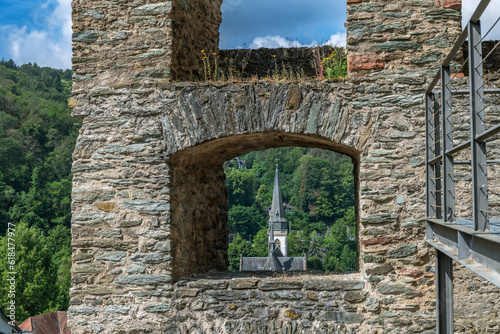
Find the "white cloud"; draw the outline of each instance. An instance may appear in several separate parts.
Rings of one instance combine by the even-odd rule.
[[[326,45],[337,46],[341,46],[345,47],[346,45],[346,33],[337,33],[335,34],[330,36],[330,38],[327,42],[323,43]]]
[[[284,48],[307,47],[312,47],[316,46],[320,44],[316,40],[309,44],[302,44],[296,40],[292,40],[285,38],[281,36],[268,36],[262,37],[256,37],[252,42],[249,47],[252,49],[265,48]],[[337,33],[330,36],[329,40],[321,44],[323,45],[342,46],[346,45],[346,33]]]
[[[40,66],[47,66],[64,69],[71,68],[72,45],[71,40],[72,31],[71,24],[71,0],[57,0],[57,5],[53,11],[48,14],[39,25],[44,27],[40,29],[30,28],[25,25],[21,27],[11,25],[5,26],[0,26],[0,33],[3,35],[4,47],[9,54],[6,58],[11,57],[17,64],[36,63]]]
[[[72,24],[71,11],[72,13],[71,4],[71,0],[57,0],[58,5],[52,14],[49,18],[49,22],[52,26],[56,27],[60,27],[63,37],[69,39],[71,44],[72,28]]]
[[[500,11],[500,0],[492,0],[489,5],[486,9],[481,18],[481,29],[483,34],[487,33],[495,22],[498,20]],[[472,16],[477,7],[481,0],[466,0],[462,2],[462,27],[464,28]],[[485,39],[486,40],[500,40],[500,21],[491,31]]]
[[[264,48],[282,48],[299,47],[302,45],[297,41],[290,40],[280,36],[267,36],[263,37],[256,37],[252,42],[249,47],[253,49]]]

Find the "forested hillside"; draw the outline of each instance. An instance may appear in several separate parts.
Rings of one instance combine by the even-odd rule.
[[[9,270],[7,259],[8,251],[8,241],[15,245],[16,297],[16,319],[21,321],[30,316],[54,310],[66,310],[68,306],[68,298],[70,282],[71,252],[70,244],[71,190],[71,173],[72,153],[78,132],[80,121],[71,117],[71,112],[67,105],[71,90],[71,69],[66,71],[40,67],[35,64],[16,65],[12,60],[8,61],[2,60],[0,64],[0,236],[4,236],[0,241],[0,303],[4,311],[9,300],[7,290],[7,278]],[[10,231],[11,240],[5,235]]]
[[[228,249],[231,270],[239,270],[239,254],[246,256],[267,256],[268,243],[267,235],[268,207],[271,205],[276,163],[278,162],[283,201],[295,207],[286,216],[292,230],[288,238],[289,256],[301,256],[305,252],[309,258],[309,266],[313,269],[329,271],[341,271],[354,270],[356,257],[353,165],[349,157],[329,151],[308,148],[292,147],[253,152],[238,158],[245,161],[243,168],[239,168],[235,159],[225,163],[226,181],[229,198],[229,232],[237,235]]]

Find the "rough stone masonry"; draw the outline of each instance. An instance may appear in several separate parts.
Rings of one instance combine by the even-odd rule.
[[[74,83],[71,104],[74,116],[84,119],[74,154],[72,242],[73,248],[72,286],[68,323],[73,333],[427,333],[435,332],[435,303],[432,250],[424,242],[425,186],[423,92],[460,31],[460,1],[406,0],[391,2],[380,0],[347,0],[347,29],[349,77],[341,81],[216,83],[188,82],[200,77],[200,50],[217,50],[222,1],[92,0],[73,0]],[[330,275],[267,276],[224,273],[227,269],[227,195],[222,164],[225,160],[255,150],[284,146],[306,146],[332,150],[349,155],[355,164],[359,258],[359,272]],[[164,78],[184,79],[173,84]]]

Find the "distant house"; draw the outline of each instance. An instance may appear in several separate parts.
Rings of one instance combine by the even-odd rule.
[[[30,332],[34,334],[69,334],[71,333],[67,325],[67,312],[58,311],[31,317],[27,319],[22,323],[19,326],[20,329]]]
[[[283,206],[283,208],[286,213],[290,213],[292,211],[296,209],[297,208],[287,203],[284,203]]]
[[[0,334],[13,334],[22,333],[22,331],[19,327],[15,326],[16,325],[12,326],[8,323],[11,321],[0,309]]]

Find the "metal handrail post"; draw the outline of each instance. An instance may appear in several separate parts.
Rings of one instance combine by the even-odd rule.
[[[474,230],[484,232],[489,230],[488,201],[487,159],[486,148],[486,142],[483,140],[477,140],[477,136],[485,131],[486,127],[483,84],[482,47],[480,21],[474,22],[470,21],[468,25],[469,33],[469,63],[470,83],[471,141],[471,159],[472,181],[473,223],[474,222]]]
[[[455,197],[454,174],[454,170],[453,155],[447,155],[446,152],[453,147],[452,116],[451,83],[450,66],[441,66],[441,103],[442,125],[442,157],[443,197],[443,206],[442,211],[444,222],[455,222]]]

